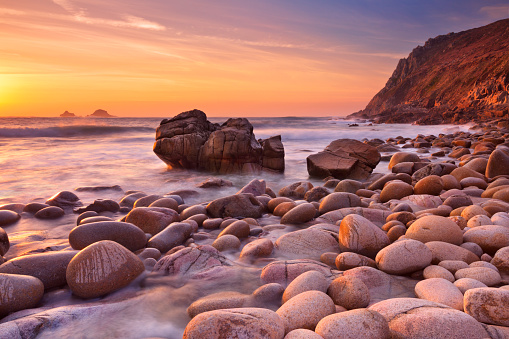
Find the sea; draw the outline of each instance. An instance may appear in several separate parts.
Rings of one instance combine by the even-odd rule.
[[[419,134],[425,135],[468,131],[469,125],[454,125],[424,126],[405,124],[372,124],[368,122],[355,122],[336,117],[254,117],[248,118],[253,126],[256,138],[265,138],[275,135],[281,135],[285,151],[286,171],[282,174],[265,172],[253,175],[215,175],[208,173],[185,170],[168,170],[166,166],[152,151],[156,129],[163,118],[59,118],[24,117],[20,118],[0,118],[0,203],[25,203],[43,200],[62,190],[74,191],[76,187],[91,186],[108,186],[119,185],[124,191],[136,190],[151,194],[166,194],[173,191],[185,189],[194,189],[197,184],[213,177],[217,177],[232,181],[233,187],[222,189],[221,194],[233,193],[254,178],[265,179],[269,187],[276,191],[288,184],[296,181],[309,180],[315,184],[321,184],[320,180],[309,178],[306,165],[306,157],[322,150],[333,140],[344,138],[362,140],[378,138],[384,140],[390,137],[415,137]],[[209,189],[203,192],[201,199],[212,199],[217,192]],[[381,162],[374,172],[387,173],[387,162]],[[221,124],[229,118],[211,117],[209,121]],[[116,198],[119,193],[112,192],[103,198]]]

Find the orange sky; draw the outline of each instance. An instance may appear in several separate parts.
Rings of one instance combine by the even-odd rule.
[[[383,13],[384,8],[367,10],[360,0],[355,6],[346,1],[291,1],[191,0],[187,1],[161,0],[134,1],[64,0],[19,0],[0,3],[0,116],[56,116],[66,110],[86,116],[100,107],[117,116],[172,116],[182,111],[197,108],[212,116],[230,116],[345,115],[364,108],[371,97],[383,87],[399,60],[429,37],[455,30],[470,28],[493,21],[509,7],[502,4],[502,12],[496,9],[497,1],[485,1],[483,6],[476,7],[468,1],[457,2],[460,11],[453,16],[436,17],[432,23],[423,11],[421,23],[410,9],[396,7],[398,1],[389,1],[395,11],[408,11],[397,24]],[[473,15],[468,22],[463,19]]]

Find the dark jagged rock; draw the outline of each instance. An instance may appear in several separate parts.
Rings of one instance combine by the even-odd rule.
[[[214,124],[208,121],[204,112],[197,110],[192,111],[184,112],[170,119],[164,119],[156,131],[156,141],[153,149],[157,156],[167,164],[169,168],[179,168],[204,170],[216,173],[254,172],[264,169],[284,171],[284,149],[279,135],[265,140],[257,141],[254,135],[252,126],[246,118],[230,118],[222,125]]]
[[[323,151],[316,154],[311,155],[307,157],[307,166],[309,174],[316,177],[325,178],[331,176],[340,179],[366,179],[371,173],[381,159],[380,154],[376,148],[356,140],[350,139],[338,139],[329,144]]]
[[[430,39],[422,46],[416,47],[407,58],[401,59],[396,69],[384,87],[368,104],[365,109],[351,115],[350,118],[366,118],[385,123],[407,123],[416,122],[420,124],[463,123],[471,121],[484,121],[499,118],[507,118],[509,114],[509,47],[509,19],[504,19],[485,26],[457,33],[451,33]]]
[[[67,111],[63,112],[65,113],[60,114],[60,117],[75,117],[77,116],[73,113],[71,113]]]
[[[90,117],[116,117],[114,116],[109,114],[106,110],[101,109],[97,109],[93,114],[87,116]]]

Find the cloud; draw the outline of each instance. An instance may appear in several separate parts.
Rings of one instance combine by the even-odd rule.
[[[123,20],[118,20],[98,18],[90,17],[88,14],[86,9],[80,7],[76,7],[70,0],[53,0],[53,2],[62,8],[73,16],[74,20],[91,25],[103,25],[117,27],[122,27],[143,29],[159,31],[165,31],[166,27],[158,23],[147,20],[133,15],[125,14],[121,16]]]
[[[484,14],[488,16],[491,19],[501,19],[509,17],[509,5],[496,5],[492,6],[488,6],[482,7],[479,11]]]
[[[0,8],[0,15],[24,15],[25,13],[25,12],[13,9],[5,8]]]

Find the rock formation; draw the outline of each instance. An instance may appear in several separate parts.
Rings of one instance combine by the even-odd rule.
[[[73,113],[71,113],[67,111],[63,112],[65,113],[60,114],[60,117],[75,117],[77,116]]]
[[[97,109],[93,114],[87,116],[90,117],[114,117],[116,116],[111,115],[105,110],[101,109]]]
[[[415,123],[421,124],[461,123],[490,120],[496,118],[509,118],[509,48],[509,19],[504,19],[485,26],[457,33],[451,33],[430,39],[422,46],[417,47],[405,58],[400,60],[396,69],[383,88],[368,104],[365,109],[351,115],[350,117],[372,119],[377,122],[390,123]]]
[[[308,173],[312,176],[324,178],[330,176],[340,179],[366,179],[371,173],[381,159],[380,154],[376,148],[356,140],[350,139],[339,139],[332,142],[321,152],[311,155],[307,157],[307,163]]]
[[[254,172],[264,169],[276,171],[284,171],[284,150],[280,136],[274,136],[264,140],[256,140],[252,126],[246,118],[231,118],[221,125],[209,122],[204,112],[197,110],[192,110],[180,114],[170,119],[164,119],[156,131],[156,141],[153,149],[157,156],[167,164],[169,168],[179,168],[205,170],[216,173]]]

